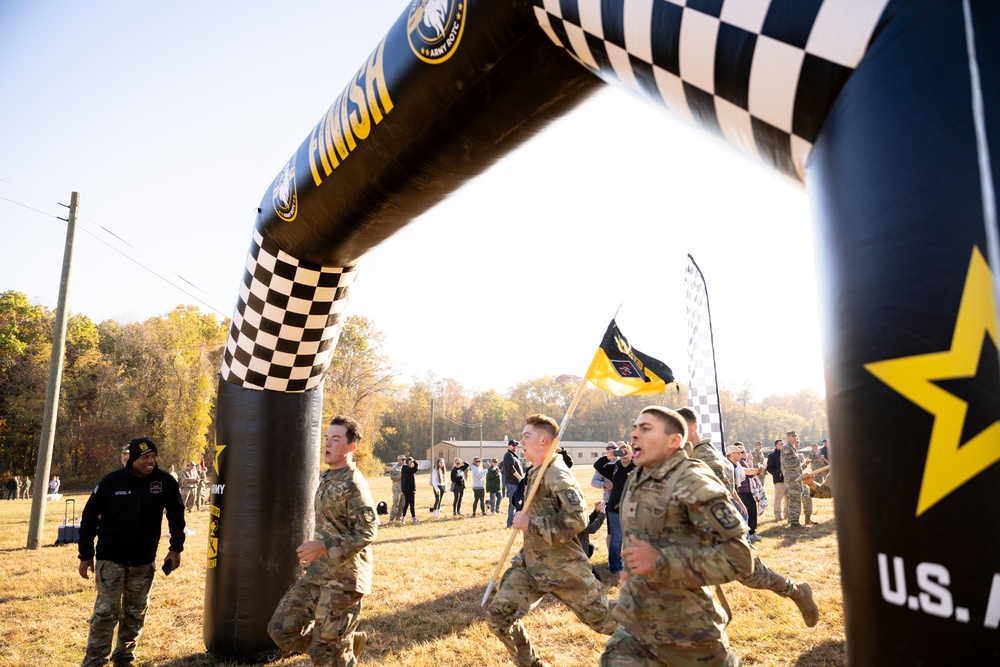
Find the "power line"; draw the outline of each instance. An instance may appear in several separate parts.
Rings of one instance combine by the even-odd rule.
[[[82,231],[124,257],[147,272],[224,318],[229,316],[223,309],[217,306],[222,303],[213,304],[194,294],[121,249],[113,245],[96,233],[82,226]],[[80,217],[138,253],[144,253],[123,238],[89,216],[84,215]],[[213,296],[160,262],[152,260],[158,265],[178,279],[186,283],[209,299],[215,300]],[[55,219],[64,220],[60,217],[13,199],[0,195],[0,199]],[[33,192],[4,179],[0,178],[0,182],[4,183],[45,200],[65,207],[65,205]]]
[[[43,214],[43,215],[57,219],[62,219],[48,212],[35,208],[23,203],[0,195],[0,199],[7,201],[14,204],[39,213]]]
[[[440,417],[456,425],[464,427],[473,428],[477,428],[483,426],[482,422],[474,424],[465,424],[452,419],[441,413],[436,413],[436,416]]]

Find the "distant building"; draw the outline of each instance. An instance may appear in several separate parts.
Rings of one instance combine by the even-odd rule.
[[[455,457],[459,457],[465,461],[471,461],[478,456],[486,460],[494,458],[502,459],[507,450],[506,441],[476,441],[441,440],[434,447],[424,450],[427,458],[433,460],[444,458],[449,469]],[[605,454],[606,441],[595,442],[575,441],[564,441],[559,444],[571,455],[575,464],[592,465],[597,459]]]

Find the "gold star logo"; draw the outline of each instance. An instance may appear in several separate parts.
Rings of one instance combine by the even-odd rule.
[[[984,345],[989,343],[998,348],[996,313],[994,304],[990,268],[978,249],[974,247],[960,304],[950,350],[865,364],[865,368],[888,386],[934,416],[927,456],[916,511],[918,517],[974,477],[1000,459],[1000,421],[995,421],[964,444],[960,441],[969,406],[966,401],[936,385],[935,381],[975,377]],[[987,381],[995,384],[1000,378],[991,378]]]
[[[215,450],[214,469],[217,478],[220,474],[219,463],[219,458],[226,445],[215,445]]]

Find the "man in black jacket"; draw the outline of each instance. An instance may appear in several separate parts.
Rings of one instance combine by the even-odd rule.
[[[767,456],[767,465],[766,470],[772,477],[774,484],[774,513],[775,521],[781,522],[782,518],[782,504],[787,512],[787,497],[784,478],[781,469],[781,450],[783,446],[783,441],[779,439],[774,441],[775,449]]]
[[[519,484],[524,476],[524,471],[516,454],[518,443],[512,439],[507,442],[508,450],[502,459],[501,469],[503,482],[508,499],[508,509],[507,528],[512,526],[513,518],[516,508],[513,502],[513,498]]]
[[[596,471],[600,472],[604,477],[612,479],[612,488],[606,508],[609,538],[608,555],[609,568],[613,586],[618,584],[623,566],[621,558],[622,536],[619,505],[628,475],[636,467],[632,459],[632,451],[630,443],[617,442],[618,449],[613,452],[615,460],[603,455],[593,464]]]
[[[166,511],[170,533],[170,550],[164,563],[165,573],[180,566],[185,534],[184,509],[177,481],[157,467],[157,447],[149,438],[137,438],[131,442],[126,466],[105,476],[94,489],[83,511],[79,535],[79,574],[87,580],[89,571],[94,573],[98,593],[90,626],[87,649],[81,667],[97,667],[106,664],[111,647],[114,630],[118,625],[118,641],[111,660],[114,666],[132,665],[137,638],[142,629],[155,569],[156,551],[160,538],[163,515]],[[96,568],[94,541],[98,535]]]

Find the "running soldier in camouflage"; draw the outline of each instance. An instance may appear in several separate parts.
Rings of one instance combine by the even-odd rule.
[[[389,517],[390,522],[403,519],[401,513],[404,503],[404,497],[401,486],[402,468],[406,463],[406,455],[398,455],[396,465],[391,468],[388,473],[392,482],[392,488],[391,492],[392,498],[392,505]]]
[[[807,627],[814,627],[818,621],[819,615],[818,607],[813,599],[810,585],[806,582],[796,583],[770,569],[758,558],[753,558],[753,570],[749,575],[740,577],[738,581],[744,586],[755,589],[772,591],[780,596],[791,599],[796,605],[800,612]],[[686,421],[688,441],[698,440],[698,430],[697,417],[693,410],[686,407],[679,410],[678,414]],[[728,478],[719,480],[725,486]],[[713,466],[713,472],[718,478],[718,473]],[[717,451],[714,447],[710,447],[710,451]]]
[[[800,514],[804,511],[805,517],[804,525],[812,525],[812,502],[810,493],[801,480],[803,470],[797,451],[799,440],[796,431],[788,431],[786,435],[786,442],[781,451],[781,461],[782,473],[785,478],[786,490],[788,501],[787,519],[791,527],[801,527]]]
[[[367,481],[354,466],[352,458],[361,434],[356,421],[339,416],[333,419],[325,435],[324,460],[330,467],[321,477],[315,498],[315,539],[298,546],[297,556],[306,573],[292,586],[279,603],[268,625],[268,632],[279,648],[288,653],[308,653],[315,665],[353,667],[367,640],[365,632],[355,632],[360,619],[363,595],[370,593],[373,567],[371,543],[375,540],[377,525],[375,508]]]
[[[715,599],[711,588],[750,572],[753,560],[746,539],[747,525],[734,510],[726,490],[705,463],[689,457],[683,447],[687,436],[685,421],[676,411],[652,405],[641,412],[633,425],[632,444],[637,470],[629,476],[620,505],[622,526],[626,546],[622,552],[626,576],[615,613],[620,625],[608,643],[599,663],[604,667],[625,667],[659,665],[678,667],[742,665],[738,657],[729,651],[725,626],[728,619],[724,607]]]
[[[548,593],[553,594],[584,623],[599,633],[610,635],[616,626],[604,586],[592,575],[589,560],[575,536],[587,527],[587,513],[582,491],[576,478],[558,455],[553,455],[528,510],[514,514],[512,528],[524,532],[524,544],[501,579],[488,607],[488,627],[503,643],[520,667],[538,667],[546,665],[533,648],[521,619]],[[521,443],[526,457],[532,465],[526,484],[530,489],[558,428],[553,419],[539,415],[531,415],[523,431]]]
[[[747,511],[736,490],[734,473],[732,465],[713,444],[709,438],[701,439],[691,435],[690,421],[689,426],[687,441],[684,447],[690,458],[694,458],[706,463],[726,489],[730,498],[746,516]],[[688,422],[688,414],[695,418],[693,410],[689,408],[682,408],[679,414]]]

